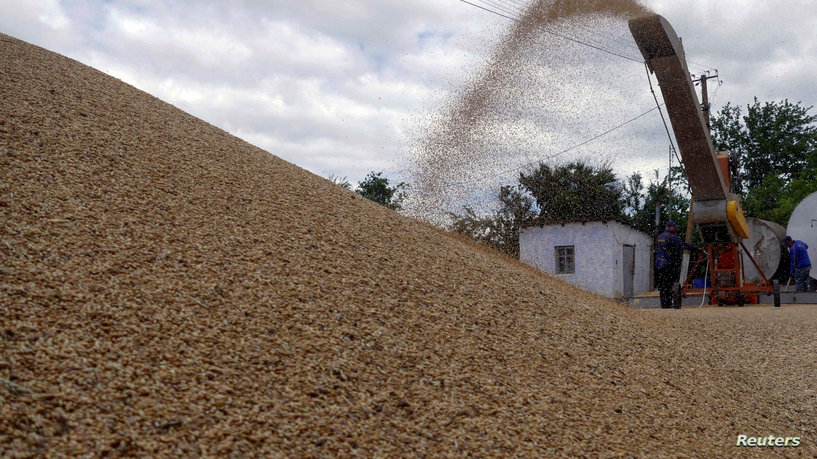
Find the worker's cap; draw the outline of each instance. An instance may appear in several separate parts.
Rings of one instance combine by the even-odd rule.
[[[678,226],[675,221],[670,220],[666,225],[667,228],[672,227],[678,228]]]
[[[782,242],[783,244],[787,244],[789,242],[793,240],[792,237],[787,235],[788,236],[785,236]]]

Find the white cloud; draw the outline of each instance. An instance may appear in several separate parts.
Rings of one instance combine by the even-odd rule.
[[[345,47],[343,43],[321,33],[305,31],[285,22],[263,20],[264,35],[253,39],[253,45],[263,54],[266,61],[277,65],[300,66],[319,71],[336,70],[346,70],[353,65],[356,52]]]
[[[36,6],[29,4],[28,8],[36,8],[40,13],[38,16],[39,21],[55,30],[66,29],[69,25],[69,21],[62,8],[57,0],[42,0],[41,4]]]
[[[8,2],[0,3],[3,18],[14,16],[22,27],[9,28],[10,21],[0,18],[2,30],[87,63],[247,139],[255,140],[272,152],[317,172],[362,178],[369,170],[390,168],[394,157],[406,145],[412,122],[447,93],[446,83],[460,79],[465,62],[481,53],[463,46],[465,42],[476,43],[495,20],[469,8],[428,0],[407,3],[394,0],[334,2],[311,0],[300,2],[158,2],[147,0],[132,2],[93,0],[79,3],[29,2],[23,12]],[[69,40],[56,38],[51,25],[70,29]],[[463,41],[461,31],[478,34]],[[50,25],[40,22],[41,15]]]
[[[16,36],[26,36],[31,40],[43,42],[53,42],[65,37],[71,26],[71,22],[65,10],[58,0],[34,0],[22,2],[13,0],[0,0],[0,11],[1,15],[0,23],[3,27],[3,32]]]
[[[177,49],[179,54],[188,56],[205,67],[236,65],[252,57],[253,51],[237,37],[233,36],[225,29],[207,29],[202,25],[196,25],[189,27],[183,24],[175,24],[171,26],[161,25],[148,18],[127,13],[114,6],[109,6],[107,20],[111,27],[114,34],[129,42],[145,45],[156,50]]]
[[[90,64],[316,173],[361,179],[371,169],[403,170],[407,151],[435,122],[460,91],[482,71],[492,49],[511,22],[454,0],[354,0],[329,2],[324,0],[258,0],[185,2],[98,0],[78,2],[0,0],[0,30]],[[523,78],[504,92],[518,104],[502,113],[491,127],[495,146],[510,166],[576,145],[654,106],[641,65],[551,36],[520,70]],[[714,93],[716,103],[731,101],[745,105],[755,94],[762,99],[787,97],[812,106],[817,98],[812,88],[817,66],[811,62],[817,42],[809,33],[817,15],[810,1],[770,1],[658,0],[647,2],[668,18],[683,38],[693,72],[717,67],[726,83]],[[621,174],[665,166],[667,142],[659,116],[654,113],[564,156],[613,157]],[[565,26],[565,34],[629,55],[639,54],[621,22],[600,20],[591,26]]]

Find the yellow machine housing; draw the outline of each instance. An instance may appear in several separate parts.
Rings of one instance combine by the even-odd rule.
[[[750,237],[750,229],[741,207],[738,201],[733,200],[727,202],[727,215],[728,219],[738,236],[742,239],[746,239]]]

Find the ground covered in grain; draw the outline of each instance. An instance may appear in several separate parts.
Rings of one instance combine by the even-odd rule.
[[[816,454],[814,398],[815,311],[805,307],[637,312],[581,291],[513,261],[369,202],[94,69],[0,34],[0,456],[105,454],[158,456],[334,455],[393,456],[554,456],[558,455],[713,456]],[[804,444],[796,450],[735,451],[737,434],[801,436]]]

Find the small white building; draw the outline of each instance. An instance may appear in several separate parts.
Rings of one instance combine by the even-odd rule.
[[[524,227],[520,231],[520,260],[525,263],[586,290],[610,298],[628,298],[651,290],[652,277],[651,248],[653,241],[650,236],[622,223],[610,221],[604,222],[574,223]]]

